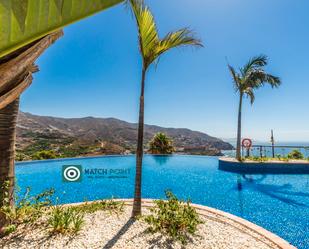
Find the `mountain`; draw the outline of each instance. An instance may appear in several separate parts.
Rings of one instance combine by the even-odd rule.
[[[20,160],[27,159],[31,159],[31,155],[43,150],[52,150],[61,155],[66,157],[86,155],[115,154],[134,153],[136,144],[137,134],[137,124],[130,123],[114,118],[96,118],[92,117],[78,118],[60,118],[34,115],[29,113],[20,112],[18,117],[17,132],[17,151],[21,156]],[[228,150],[234,148],[230,144],[204,133],[181,128],[167,128],[151,125],[145,125],[145,146],[156,133],[161,132],[165,133],[173,139],[174,145],[178,153],[193,154],[216,155],[221,155],[221,150]]]

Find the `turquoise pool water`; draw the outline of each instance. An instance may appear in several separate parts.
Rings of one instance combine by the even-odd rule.
[[[143,198],[163,198],[165,189],[170,189],[180,198],[185,199],[190,198],[192,202],[220,209],[242,217],[277,234],[299,248],[309,248],[309,175],[239,175],[218,170],[218,158],[214,157],[190,156],[149,156],[144,156],[143,181]],[[22,191],[30,185],[33,194],[39,193],[48,188],[54,188],[61,203],[79,202],[83,201],[114,197],[125,198],[133,198],[135,167],[135,156],[111,156],[94,158],[18,163],[16,167],[17,182]],[[82,165],[82,178],[80,182],[63,182],[62,169],[63,165]]]

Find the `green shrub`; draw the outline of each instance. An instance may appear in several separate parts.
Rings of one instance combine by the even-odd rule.
[[[18,161],[24,161],[32,159],[31,158],[25,154],[20,152],[16,152],[15,160]]]
[[[304,155],[298,150],[294,150],[290,152],[287,157],[290,159],[304,159]]]
[[[46,208],[46,207],[50,206],[51,202],[50,198],[54,193],[54,189],[47,190],[39,194],[34,196],[30,196],[30,188],[27,188],[25,193],[22,198],[15,198],[15,203],[17,204],[13,207],[10,206],[9,187],[9,181],[6,181],[3,185],[1,191],[1,206],[0,211],[5,217],[7,224],[5,228],[8,233],[15,230],[17,226],[23,223],[33,223],[42,216]],[[18,194],[19,189],[15,190]]]
[[[9,185],[9,181],[5,181],[1,189],[1,205],[0,212],[4,216],[6,221],[6,225],[3,229],[3,234],[7,235],[15,231],[18,225],[25,223],[32,223],[42,216],[45,210],[45,208],[51,204],[50,196],[54,194],[54,190],[52,189],[46,191],[42,193],[32,197],[30,195],[30,188],[27,189],[23,197],[19,199],[15,197],[15,201],[16,205],[13,207],[11,207],[10,202]],[[20,191],[17,188],[16,192]]]
[[[42,216],[46,208],[50,206],[52,202],[51,198],[54,194],[54,189],[50,189],[32,197],[30,195],[30,188],[27,188],[25,195],[19,201],[17,198],[17,202],[16,209],[17,219],[21,220],[22,223],[29,222],[33,222],[35,221]]]
[[[3,228],[3,231],[4,235],[7,235],[16,231],[16,225],[12,224],[10,225],[8,225]]]
[[[179,241],[183,244],[187,243],[190,235],[195,235],[197,230],[197,226],[202,223],[201,219],[194,208],[190,205],[190,201],[183,202],[178,200],[176,196],[170,191],[166,191],[167,201],[161,200],[155,201],[155,207],[150,209],[151,213],[149,216],[145,216],[143,219],[146,223],[150,225],[149,232],[155,233],[158,232],[169,237],[171,239]]]
[[[48,221],[49,226],[52,228],[51,232],[54,233],[62,233],[60,234],[72,233],[74,234],[80,231],[81,228],[84,223],[84,214],[81,212],[77,211],[71,207],[65,207],[57,206],[53,208],[49,218]]]
[[[57,158],[57,156],[54,151],[48,150],[50,151],[42,150],[44,151],[40,151],[33,154],[32,157],[33,160],[40,160],[53,159]]]

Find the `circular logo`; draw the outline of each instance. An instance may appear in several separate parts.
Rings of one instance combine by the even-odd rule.
[[[63,171],[63,176],[65,180],[71,182],[78,181],[80,179],[81,175],[81,169],[79,167],[75,166],[70,166],[66,167]]]
[[[242,140],[242,146],[246,148],[250,148],[252,145],[252,141],[253,140],[246,138]]]

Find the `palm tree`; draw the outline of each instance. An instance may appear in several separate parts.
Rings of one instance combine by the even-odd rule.
[[[241,130],[242,108],[243,96],[246,96],[250,98],[251,104],[253,104],[255,99],[254,91],[268,83],[272,88],[277,87],[281,84],[281,80],[277,77],[267,73],[264,68],[268,63],[268,59],[265,55],[262,55],[251,58],[244,67],[240,68],[238,73],[231,65],[227,65],[232,76],[233,81],[235,89],[239,94],[238,122],[237,137],[236,159],[240,161],[241,159]]]
[[[142,69],[141,86],[139,110],[138,133],[136,156],[136,167],[135,190],[132,217],[135,217],[141,214],[141,194],[142,170],[143,148],[144,122],[144,94],[146,75],[147,71],[152,64],[158,62],[161,55],[173,48],[176,48],[182,46],[202,46],[201,42],[195,38],[191,31],[185,28],[175,32],[170,32],[162,39],[159,38],[158,32],[154,18],[150,10],[145,4],[143,0],[129,0],[138,28],[139,46],[142,59]]]
[[[173,142],[172,141],[166,134],[160,132],[158,133],[157,133],[149,143],[149,152],[152,154],[172,154],[175,150],[173,146]]]
[[[34,63],[37,58],[54,42],[62,35],[61,28],[67,25],[124,1],[122,0],[93,0],[83,1],[65,0],[47,0],[43,2],[39,2],[36,0],[28,0],[18,1],[8,0],[0,2],[0,15],[1,19],[0,40],[0,146],[0,199],[2,194],[2,187],[5,181],[9,180],[9,197],[11,206],[14,206],[13,190],[14,192],[14,167],[16,127],[16,123],[19,106],[19,98],[23,91],[32,83],[32,74],[38,71],[38,67]],[[0,211],[0,228],[6,222]],[[4,203],[0,200],[0,206]]]
[[[16,129],[16,125],[19,107],[19,98],[22,93],[32,82],[32,74],[38,71],[38,67],[34,63],[37,58],[53,43],[62,35],[62,31],[58,31],[43,38],[7,56],[0,58],[0,75],[2,75],[0,89],[0,208],[3,204],[3,187],[5,182],[8,181],[8,189],[4,190],[8,192],[9,203],[13,208],[14,204],[14,194],[15,172],[15,151]],[[6,221],[0,211],[0,227],[2,227]]]

